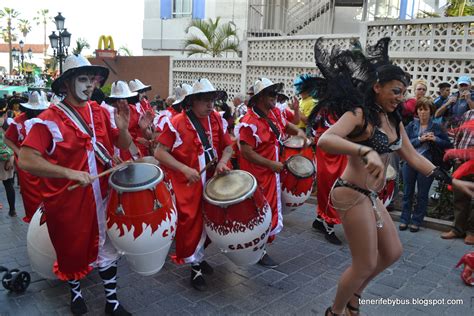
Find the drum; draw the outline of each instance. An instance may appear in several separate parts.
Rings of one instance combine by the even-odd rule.
[[[384,188],[379,193],[379,197],[382,201],[385,207],[389,206],[394,196],[396,181],[396,170],[390,165],[389,164],[386,173],[386,182]]]
[[[264,249],[270,233],[272,216],[271,209],[261,191],[257,186],[257,182],[254,176],[246,171],[234,170],[224,175],[211,178],[206,184],[204,191],[204,226],[210,240],[231,260],[238,266],[256,264],[264,254]]]
[[[49,279],[57,279],[56,275],[53,272],[53,265],[57,258],[55,250],[50,239],[44,213],[41,206],[40,206],[33,216],[28,227],[27,238],[27,250],[32,270],[42,277]]]
[[[157,165],[145,163],[133,163],[112,173],[109,179],[109,183],[113,189],[107,209],[107,233],[112,243],[119,252],[125,256],[132,270],[142,275],[148,276],[157,273],[163,266],[175,234],[177,218],[177,212],[170,194],[163,181],[163,172]]]
[[[285,163],[285,167],[281,173],[282,199],[282,203],[287,207],[292,208],[297,207],[305,203],[305,202],[309,197],[312,191],[316,170],[313,162],[308,158],[301,155],[293,155]]]
[[[314,154],[311,146],[305,147],[305,139],[299,136],[292,136],[283,142],[284,149],[282,156],[282,161],[285,161],[292,156],[299,154],[313,161],[314,161]]]

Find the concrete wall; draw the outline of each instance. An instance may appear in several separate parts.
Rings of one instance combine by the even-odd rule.
[[[109,68],[110,72],[107,83],[111,83],[118,80],[126,80],[127,82],[135,78],[141,80],[144,84],[152,86],[152,90],[147,93],[150,100],[157,94],[164,98],[168,97],[170,70],[170,58],[166,56],[119,56],[114,58],[93,58],[89,59],[92,64],[101,65]]]

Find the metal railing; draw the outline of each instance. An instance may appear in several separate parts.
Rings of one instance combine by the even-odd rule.
[[[247,32],[247,37],[264,37],[322,33],[331,33],[334,16],[334,0],[311,0],[290,2],[290,7],[286,7],[278,5],[269,5],[265,0],[251,0],[249,2]]]

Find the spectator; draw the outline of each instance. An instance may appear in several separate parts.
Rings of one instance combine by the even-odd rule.
[[[464,114],[459,128],[455,136],[455,150],[452,150],[454,156],[458,159],[466,162],[460,165],[458,169],[453,174],[453,178],[470,181],[474,181],[474,160],[472,156],[474,149],[474,108]],[[446,239],[463,238],[466,245],[474,245],[474,210],[471,205],[471,197],[453,187],[454,225],[450,231],[442,234],[441,238]],[[450,156],[448,151],[447,156]]]
[[[306,127],[308,118],[312,110],[315,106],[316,102],[310,94],[311,85],[313,77],[309,74],[305,74],[298,77],[294,80],[294,85],[295,93],[301,96],[301,99],[299,104],[300,120],[297,126],[301,129],[306,132]]]
[[[242,117],[247,113],[247,105],[243,102],[245,102],[245,98],[242,94],[237,94],[234,98],[233,100],[233,104],[235,108],[235,112],[234,110],[235,115],[235,119],[238,120]]]
[[[416,101],[420,98],[425,96],[427,91],[427,83],[424,79],[414,80],[413,86],[415,97],[407,100],[405,102],[402,111],[402,116],[404,125],[406,125],[411,122],[416,114],[415,105],[416,107]]]
[[[14,217],[16,216],[15,203],[15,191],[13,186],[14,180],[14,159],[13,152],[4,142],[4,134],[5,130],[2,128],[0,128],[0,180],[2,180],[6,193],[9,206],[9,216]],[[5,107],[0,110],[0,126],[4,126],[4,122],[6,121],[6,116],[7,108]]]
[[[431,98],[423,97],[419,97],[416,102],[415,108],[418,118],[413,120],[406,128],[406,132],[412,144],[419,154],[431,161],[433,160],[432,146],[437,146],[443,150],[451,146],[448,136],[438,123],[433,122],[432,118],[435,108]],[[402,169],[404,187],[403,206],[399,228],[401,230],[405,230],[409,227],[411,232],[417,232],[422,223],[427,210],[429,190],[433,181],[433,176],[427,177],[410,166],[405,162]],[[415,184],[417,184],[417,203],[414,211],[412,213],[412,207],[415,190]]]
[[[474,109],[474,89],[470,88],[472,83],[470,77],[466,76],[462,76],[457,80],[458,91],[451,95],[446,103],[440,108],[436,112],[435,117],[443,117],[443,119],[446,123],[448,128],[456,128],[461,124],[459,124],[463,115],[469,110]]]
[[[438,116],[438,111],[442,106],[446,106],[448,105],[449,97],[451,89],[451,85],[447,82],[443,82],[438,85],[438,92],[439,96],[435,99],[434,104],[436,108],[436,111],[434,117],[434,122],[441,124],[444,124],[444,120],[443,120],[442,116]]]

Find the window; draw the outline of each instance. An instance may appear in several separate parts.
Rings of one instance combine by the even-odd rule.
[[[187,17],[192,15],[192,0],[173,0],[172,4],[173,4],[172,10],[172,14],[173,18]]]

